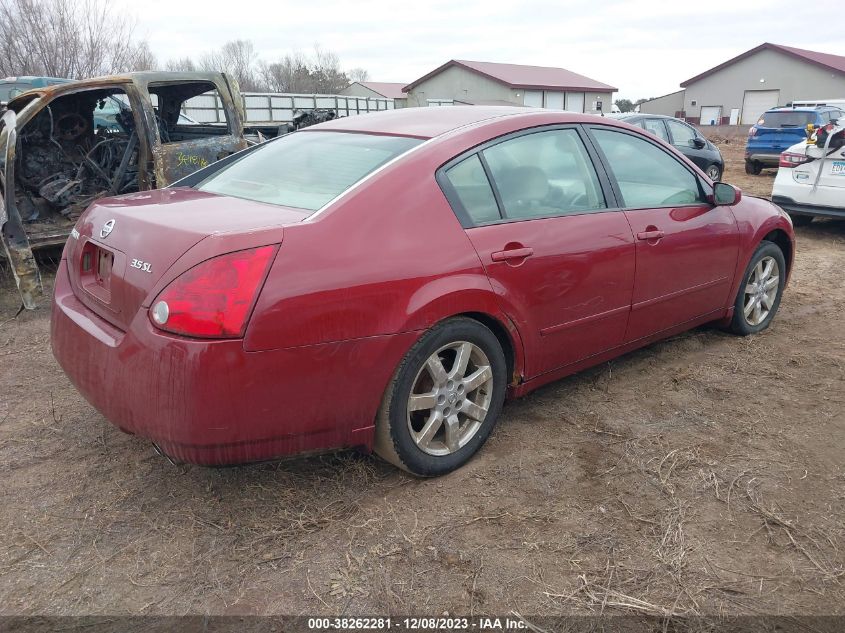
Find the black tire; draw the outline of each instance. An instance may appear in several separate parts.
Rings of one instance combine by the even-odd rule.
[[[752,175],[759,175],[763,169],[763,165],[757,161],[751,161],[747,160],[745,163],[745,170],[747,174]]]
[[[501,345],[495,335],[486,327],[473,319],[457,317],[442,322],[427,332],[413,345],[397,368],[387,388],[376,419],[375,452],[385,460],[417,476],[428,477],[443,475],[465,464],[482,446],[494,428],[504,401],[507,383],[507,364]],[[420,380],[428,359],[448,345],[467,342],[477,347],[486,357],[493,378],[484,389],[485,397],[491,398],[486,413],[477,429],[461,447],[445,455],[433,455],[426,452],[415,442],[410,429],[416,422],[408,410],[409,399],[416,382]],[[446,357],[442,366],[448,371],[455,368],[453,363],[450,368]],[[445,422],[441,429],[445,435]],[[435,391],[438,386],[434,385],[430,388]],[[443,354],[447,355],[452,350],[446,350]],[[471,420],[465,417],[463,424]],[[469,393],[465,397],[469,401]]]
[[[764,240],[759,244],[743,274],[742,280],[735,299],[733,317],[729,328],[734,334],[745,336],[763,331],[768,327],[778,310],[781,300],[787,272],[784,254],[776,244]],[[752,274],[759,262],[767,258],[774,259],[778,267],[777,293],[766,316],[758,323],[753,323],[750,317],[745,316],[746,298],[746,287],[752,285]]]
[[[722,170],[718,164],[714,163],[709,165],[705,171],[708,177],[714,182],[720,181],[722,174]]]
[[[809,215],[797,214],[796,215],[790,214],[790,218],[794,227],[801,227],[808,226],[813,220],[814,216]]]

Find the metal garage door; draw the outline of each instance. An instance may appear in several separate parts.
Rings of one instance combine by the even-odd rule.
[[[721,121],[721,106],[702,106],[700,112],[700,125],[719,125]]]
[[[532,107],[543,108],[543,91],[526,90],[524,94],[524,105],[527,107]]]
[[[778,105],[779,90],[755,90],[753,91],[745,91],[741,116],[741,124],[747,124],[751,125],[755,124],[762,114],[767,110]]]
[[[565,97],[565,107],[566,111],[583,113],[585,104],[585,93],[566,92]]]

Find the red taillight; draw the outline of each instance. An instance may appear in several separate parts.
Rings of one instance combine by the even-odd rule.
[[[810,161],[809,157],[804,154],[785,152],[780,155],[779,163],[779,167],[791,168]]]
[[[259,289],[266,276],[269,266],[277,247],[271,245],[222,255],[201,263],[182,274],[165,288],[154,301],[149,312],[151,321],[157,328],[174,333],[193,337],[216,338],[225,338],[242,336]]]

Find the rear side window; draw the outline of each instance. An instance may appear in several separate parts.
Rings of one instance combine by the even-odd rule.
[[[805,128],[809,124],[815,124],[816,120],[816,112],[787,111],[779,111],[777,112],[767,112],[763,114],[758,122],[758,126],[769,128]]]
[[[387,162],[420,144],[421,140],[413,138],[352,133],[311,131],[293,133],[267,143],[246,154],[239,160],[217,171],[196,186],[199,190],[279,205],[315,211]]]
[[[485,172],[478,155],[474,154],[446,171],[446,176],[460,204],[475,224],[484,224],[497,221],[501,219],[496,201]]]
[[[595,170],[576,130],[569,129],[533,133],[517,137],[497,144],[483,151],[502,204],[502,210],[505,217],[519,219],[570,214],[606,208],[605,202]]]
[[[592,129],[594,136],[605,157],[622,193],[624,205],[629,208],[648,208],[700,203],[705,200],[697,178],[677,160],[651,143],[630,134],[607,130]]]
[[[227,114],[222,96],[213,82],[203,81],[183,82],[149,84],[149,93],[157,120],[159,136],[162,143],[175,143],[231,134],[233,125]]]
[[[648,131],[662,139],[668,143],[670,142],[669,138],[662,120],[658,119],[646,119],[644,122],[644,128]]]

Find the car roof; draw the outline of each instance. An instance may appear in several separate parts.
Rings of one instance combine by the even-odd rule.
[[[779,107],[771,108],[765,112],[806,112],[810,113],[828,110],[835,110],[839,108],[831,106],[800,106],[796,107],[788,106],[777,106]]]
[[[340,118],[308,127],[304,131],[326,131],[330,130],[388,135],[405,136],[427,139],[436,137],[461,127],[467,126],[502,117],[510,117],[550,111],[537,108],[527,108],[516,106],[477,106],[461,105],[459,106],[417,107],[403,108]],[[580,115],[572,114],[574,118]]]

